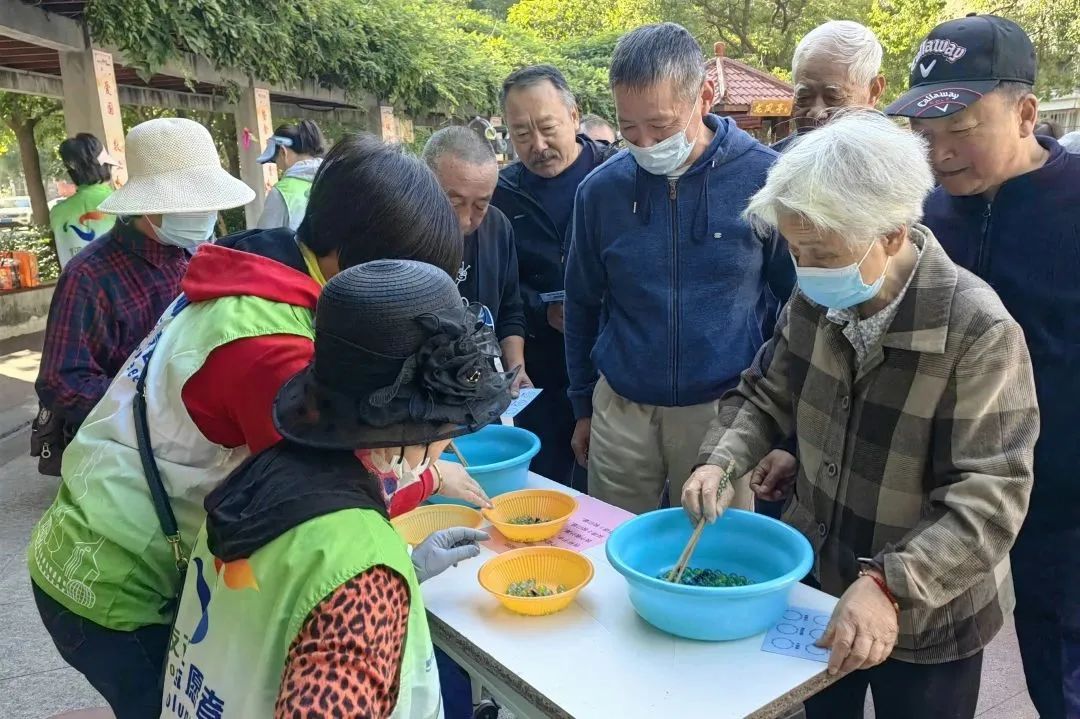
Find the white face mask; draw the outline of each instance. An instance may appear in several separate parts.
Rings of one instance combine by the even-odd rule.
[[[163,214],[161,227],[151,224],[155,231],[158,240],[164,244],[179,247],[184,249],[193,250],[210,239],[217,221],[218,212],[208,212]]]
[[[414,483],[421,480],[421,476],[431,464],[431,460],[427,457],[416,467],[411,467],[401,454],[396,454],[388,460],[381,452],[369,450],[358,450],[355,454],[369,471],[373,472],[379,480],[388,508],[393,497],[397,492]]]
[[[649,147],[640,147],[624,139],[629,150],[640,167],[648,173],[661,176],[666,176],[676,171],[686,162],[694,147],[694,142],[687,137],[686,131],[693,117],[693,108],[685,126],[682,130],[667,138]]]

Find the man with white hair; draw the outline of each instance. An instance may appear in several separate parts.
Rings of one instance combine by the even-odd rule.
[[[794,88],[793,122],[794,130],[791,134],[773,145],[773,149],[782,153],[800,133],[814,128],[826,120],[831,112],[843,107],[875,107],[886,87],[886,80],[881,70],[883,52],[881,44],[873,32],[857,22],[842,20],[826,22],[807,33],[796,47],[792,62],[792,73]]]
[[[816,552],[812,581],[841,599],[818,645],[830,648],[829,674],[846,676],[805,704],[808,719],[862,718],[867,686],[871,686],[878,719],[975,716],[984,646],[998,633],[1013,603],[1009,577],[1009,549],[1023,521],[1033,480],[1033,455],[1039,420],[1031,363],[1020,327],[987,284],[954,264],[921,220],[923,201],[934,186],[924,141],[876,112],[851,109],[796,143],[774,164],[765,187],[751,199],[746,215],[784,234],[797,267],[798,287],[783,311],[773,338],[762,348],[734,391],[725,396],[682,497],[690,517],[713,520],[733,501],[733,482],[779,439],[794,434],[801,459],[795,489],[782,518],[805,535]]]
[[[710,114],[716,88],[706,79],[699,45],[684,27],[668,23],[641,27],[619,38],[609,72],[621,135],[628,148],[591,173],[578,188],[565,281],[567,367],[576,422],[572,445],[580,463],[588,466],[590,494],[633,512],[647,512],[666,500],[676,503],[720,396],[738,382],[738,376],[772,330],[777,300],[785,302],[794,280],[785,242],[774,233],[756,233],[740,214],[750,196],[760,188],[776,155],[736,126],[733,120]]]

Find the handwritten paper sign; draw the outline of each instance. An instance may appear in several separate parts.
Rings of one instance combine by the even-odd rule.
[[[633,514],[590,497],[583,495],[576,497],[579,506],[560,534],[546,541],[530,544],[511,542],[493,528],[488,529],[491,539],[482,544],[494,552],[499,553],[528,546],[553,546],[580,552],[605,542],[613,530],[626,521],[633,518]]]
[[[539,388],[522,388],[518,397],[512,401],[502,416],[505,418],[514,418],[532,402],[543,390]]]
[[[805,659],[816,662],[827,663],[830,655],[830,650],[815,646],[815,642],[823,636],[831,615],[815,610],[797,607],[788,607],[778,623],[767,633],[762,646],[762,651]]]

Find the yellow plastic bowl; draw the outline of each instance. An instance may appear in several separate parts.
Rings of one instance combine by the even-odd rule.
[[[527,547],[504,553],[490,560],[479,569],[478,578],[482,587],[497,598],[507,609],[520,614],[532,616],[542,616],[559,612],[571,604],[582,589],[590,582],[594,575],[594,569],[590,560],[582,555],[567,549],[552,547]],[[511,584],[530,579],[553,588],[563,584],[568,590],[564,592],[544,597],[517,597],[506,593]]]
[[[507,493],[492,498],[493,509],[483,509],[483,514],[502,535],[512,541],[530,543],[539,542],[553,537],[559,533],[577,508],[577,503],[574,498],[560,491],[550,490],[527,489]],[[527,525],[512,524],[509,520],[523,516],[537,517],[546,520],[542,523]]]
[[[481,514],[476,510],[468,507],[455,505],[433,505],[419,507],[390,521],[407,544],[415,546],[423,541],[434,532],[455,527],[479,528],[483,521]]]

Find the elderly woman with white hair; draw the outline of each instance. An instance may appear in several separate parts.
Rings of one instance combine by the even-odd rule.
[[[846,107],[874,108],[886,88],[886,80],[881,71],[883,49],[876,35],[868,27],[853,21],[839,20],[826,22],[807,33],[800,41],[793,55],[792,66],[792,79],[794,87],[794,99],[792,113],[793,132],[772,147],[782,153],[799,135],[822,124],[833,112]]]
[[[788,241],[799,284],[782,313],[774,335],[724,399],[681,500],[691,518],[714,520],[733,500],[730,478],[740,477],[783,437],[796,437],[800,464],[782,519],[808,537],[817,555],[810,582],[841,598],[819,644],[831,648],[829,673],[843,677],[805,705],[809,719],[861,717],[867,686],[872,688],[878,718],[974,717],[983,651],[1014,605],[1007,555],[1026,514],[1039,419],[1031,366],[1022,331],[987,284],[953,264],[920,219],[923,200],[934,186],[924,141],[874,111],[847,111],[792,146],[772,167],[766,184],[751,200],[746,214],[757,223],[778,228]]]

